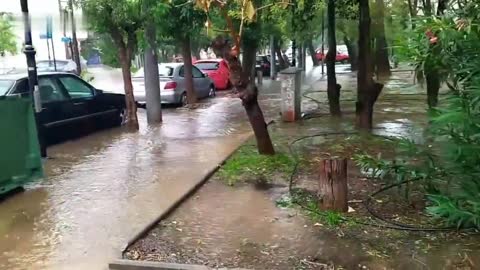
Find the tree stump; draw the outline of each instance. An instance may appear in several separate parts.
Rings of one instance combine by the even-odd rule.
[[[348,204],[347,169],[347,159],[329,159],[327,160],[322,160],[320,164],[319,187],[318,195],[320,196],[319,208],[323,210],[330,210],[342,212],[348,212]]]

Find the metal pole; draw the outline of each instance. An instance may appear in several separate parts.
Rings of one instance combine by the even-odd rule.
[[[270,40],[270,56],[271,61],[270,66],[271,66],[270,73],[271,80],[275,80],[276,76],[276,72],[277,72],[276,68],[276,64],[275,45],[275,39],[273,35],[271,35]]]
[[[294,1],[292,1],[292,26],[293,34],[292,32],[293,37],[292,42],[292,66],[295,67],[296,65],[296,48],[295,31],[296,33],[295,24],[295,12],[296,2]]]
[[[48,55],[49,65],[50,67],[51,62],[50,47],[49,40],[48,38],[46,39],[47,47]]]
[[[35,117],[38,131],[38,135],[41,153],[42,158],[47,156],[45,144],[43,140],[43,133],[42,126],[39,122],[38,115],[42,110],[41,98],[38,85],[37,71],[35,57],[36,51],[32,44],[31,25],[28,8],[28,4],[27,0],[20,0],[23,17],[24,25],[25,39],[24,52],[26,56],[27,65],[28,69],[28,74],[29,90],[33,99],[34,106],[35,112]]]
[[[324,34],[325,30],[324,19],[325,19],[324,12],[322,12],[322,18],[321,22],[322,32],[321,39],[322,37],[321,55],[323,56],[321,60],[322,61],[321,72],[323,76],[324,74],[324,62],[325,58],[324,49]]]
[[[56,59],[54,46],[53,39],[53,38],[50,39],[51,43],[52,51],[54,66],[54,70],[57,71]]]

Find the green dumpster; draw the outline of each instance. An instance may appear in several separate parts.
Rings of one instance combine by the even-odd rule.
[[[29,98],[9,97],[0,97],[0,194],[3,194],[42,177],[43,173],[35,120],[32,103]]]

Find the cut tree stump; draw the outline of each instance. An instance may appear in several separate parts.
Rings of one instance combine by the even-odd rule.
[[[348,204],[347,169],[347,159],[328,159],[321,161],[320,165],[319,186],[319,190],[318,194],[320,198],[319,208],[323,210],[330,210],[342,212],[348,212]]]

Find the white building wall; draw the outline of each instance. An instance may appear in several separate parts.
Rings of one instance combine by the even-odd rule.
[[[41,60],[48,59],[48,52],[46,40],[40,39],[40,35],[46,33],[46,16],[52,16],[52,34],[55,53],[57,59],[66,59],[65,47],[61,40],[63,36],[63,21],[60,16],[59,0],[29,0],[29,11],[31,19],[32,31],[32,38],[33,44],[37,52],[36,59]],[[0,0],[0,12],[7,12],[12,13],[15,19],[14,26],[14,33],[17,38],[17,44],[18,50],[17,55],[9,55],[0,60],[0,69],[5,69],[13,67],[21,69],[26,67],[26,60],[25,56],[22,52],[22,45],[24,41],[24,27],[20,4],[20,0]],[[75,16],[77,28],[77,38],[80,40],[87,38],[87,32],[83,20],[81,10],[75,10]],[[67,26],[66,36],[71,37],[71,26],[69,23]],[[66,6],[66,1],[61,1],[62,6]]]

